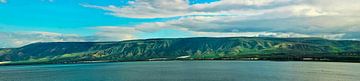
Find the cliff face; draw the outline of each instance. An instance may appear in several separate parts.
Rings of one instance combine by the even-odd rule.
[[[137,60],[153,58],[175,58],[181,56],[186,56],[188,55],[196,57],[200,57],[204,56],[211,57],[217,57],[237,55],[250,54],[273,54],[277,53],[290,54],[299,54],[322,53],[354,52],[358,52],[360,49],[360,41],[341,41],[329,40],[317,38],[262,38],[236,37],[214,38],[209,38],[201,37],[199,38],[184,38],[162,39],[133,40],[129,41],[111,42],[60,42],[38,43],[31,44],[23,47],[10,49],[0,49],[0,61],[12,61],[35,60],[107,60]]]

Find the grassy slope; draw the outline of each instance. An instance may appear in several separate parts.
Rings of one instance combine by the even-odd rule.
[[[59,43],[61,42],[49,43],[35,43],[23,47],[12,49],[0,49],[0,61],[18,61],[18,63],[44,63],[46,62],[57,63],[83,61],[94,61],[98,60],[117,61],[142,60],[153,58],[175,58],[181,56],[190,55],[194,58],[201,59],[231,57],[238,57],[244,55],[253,54],[258,55],[281,54],[293,55],[316,54],[324,53],[331,54],[346,52],[356,52],[360,50],[360,41],[338,41],[315,38],[266,38],[244,37],[211,38],[204,38],[186,38],[164,39],[158,39],[136,40],[116,42],[67,42]]]

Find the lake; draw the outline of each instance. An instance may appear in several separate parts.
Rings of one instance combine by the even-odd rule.
[[[360,81],[360,63],[321,62],[287,62],[265,61],[153,61],[151,62],[129,62],[107,63],[81,64],[72,64],[50,65],[36,65],[14,66],[0,66],[0,80],[3,81]]]

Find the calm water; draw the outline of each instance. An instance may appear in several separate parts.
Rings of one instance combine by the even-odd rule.
[[[51,65],[18,66],[0,66],[0,80],[3,81],[360,81],[360,64],[356,63],[345,63],[323,62],[282,62],[260,61],[165,61],[161,62],[134,62],[112,63],[84,64]]]

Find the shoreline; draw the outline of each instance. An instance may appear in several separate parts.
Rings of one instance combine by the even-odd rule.
[[[88,64],[105,63],[113,63],[130,62],[154,62],[165,61],[163,62],[168,61],[263,61],[280,62],[325,62],[323,63],[327,62],[331,62],[344,63],[360,63],[360,62],[356,61],[307,61],[291,60],[154,60],[156,61],[150,60],[138,60],[136,61],[86,61],[72,62],[56,63],[45,63],[47,62],[41,63],[18,63],[4,62],[0,62],[0,67],[3,66],[13,66],[30,65],[48,65],[65,64]]]

